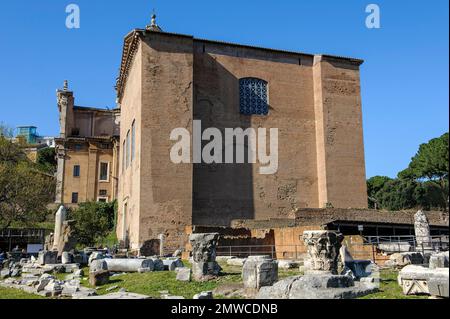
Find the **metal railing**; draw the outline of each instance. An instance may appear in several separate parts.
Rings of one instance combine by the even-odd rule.
[[[5,230],[0,230],[0,238],[41,238],[45,237],[45,230],[43,229],[3,229]]]
[[[237,246],[219,246],[215,249],[218,256],[229,256],[242,257],[244,258],[249,256],[260,255],[269,255],[273,258],[275,258],[276,250],[277,246],[273,245],[241,245]]]
[[[422,252],[431,250],[438,251],[444,251],[449,249],[449,236],[444,235],[432,236],[424,236],[420,237],[408,235],[398,236],[364,236],[364,244],[371,244],[376,245],[379,249],[383,250],[384,248],[390,252],[398,252],[417,251]],[[388,249],[389,245],[391,250]]]
[[[445,251],[449,249],[449,236],[432,236],[424,238],[418,238],[415,236],[365,236],[362,243],[351,243],[347,246],[355,259],[370,259],[375,262],[387,258],[380,255],[384,251],[391,253],[411,251],[423,252],[436,251]],[[231,256],[243,258],[256,255],[265,255],[270,256],[275,259],[289,259],[302,260],[305,253],[305,249],[304,245],[236,245],[234,246],[218,246],[216,249],[217,256]]]

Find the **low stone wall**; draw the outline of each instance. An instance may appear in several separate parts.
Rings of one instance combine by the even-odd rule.
[[[190,228],[186,231],[193,231],[197,233],[209,233],[216,232],[220,234],[217,251],[218,256],[225,255],[238,256],[249,251],[252,254],[273,255],[277,259],[303,259],[303,255],[307,252],[302,237],[304,231],[321,229],[320,225],[311,225],[309,226],[284,227],[269,229],[254,229],[242,228],[220,227],[207,227],[205,226]],[[347,246],[350,252],[355,259],[372,259],[373,255],[373,249],[371,245],[364,245],[362,236],[355,235],[353,236],[346,236],[343,243]],[[191,249],[190,244],[186,244],[182,259],[188,259]]]
[[[417,211],[396,211],[394,212],[369,209],[324,209],[304,208],[291,213],[289,218],[281,219],[257,220],[234,220],[231,226],[237,228],[247,228],[251,229],[260,228],[278,228],[313,225],[325,225],[335,221],[365,222],[370,223],[395,224],[403,224],[414,225],[414,216]],[[444,212],[434,211],[425,212],[431,226],[449,227],[449,214]]]

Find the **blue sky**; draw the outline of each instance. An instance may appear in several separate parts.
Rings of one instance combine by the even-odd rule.
[[[313,53],[324,53],[356,57],[366,60],[361,69],[361,77],[367,176],[384,175],[393,177],[407,166],[419,145],[448,131],[449,96],[448,91],[449,79],[448,0],[421,1],[391,0],[387,1],[361,0],[330,1],[322,0],[308,1],[238,0],[216,1],[156,0],[109,1],[105,0],[42,0],[16,1],[8,0],[0,3],[0,122],[13,126],[34,124],[42,135],[57,135],[58,129],[55,89],[61,87],[64,79],[69,80],[78,105],[113,108],[115,104],[114,86],[120,61],[123,37],[133,28],[141,28],[148,24],[152,10],[156,9],[159,24],[165,31],[188,34],[203,38]],[[381,10],[381,29],[367,29],[365,7],[372,2],[378,4]],[[81,12],[81,29],[67,29],[65,7],[71,3],[79,4]]]

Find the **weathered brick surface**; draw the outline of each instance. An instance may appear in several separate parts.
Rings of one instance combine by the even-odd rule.
[[[133,120],[137,123],[136,162],[120,176],[119,197],[119,219],[118,234],[120,239],[128,230],[131,247],[138,248],[147,241],[157,239],[160,233],[166,236],[165,246],[169,252],[182,246],[186,238],[184,228],[188,225],[229,226],[234,219],[253,219],[286,218],[296,209],[326,206],[366,208],[367,204],[364,166],[359,79],[359,61],[267,50],[194,39],[189,36],[137,31],[126,39],[125,57],[133,46],[127,47],[133,37],[138,38],[135,53],[124,59],[119,87],[121,108],[121,146]],[[168,139],[173,128],[183,127],[192,132],[193,120],[201,120],[203,129],[209,127],[224,128],[279,128],[279,169],[275,175],[260,175],[259,170],[260,164],[174,164],[170,161],[169,152],[174,143]],[[239,113],[239,78],[256,77],[268,82],[270,111],[268,116],[244,116]],[[129,210],[124,218],[123,209],[125,202]]]

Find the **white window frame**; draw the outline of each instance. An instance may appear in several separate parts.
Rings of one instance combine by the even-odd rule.
[[[108,161],[100,161],[99,164],[99,172],[98,179],[100,183],[109,183],[110,179],[109,173],[110,171],[110,162]],[[101,165],[103,164],[107,164],[107,178],[106,180],[102,180],[101,177]]]
[[[101,202],[99,201],[104,199],[107,204],[109,201],[109,197],[107,196],[100,196],[98,197],[97,198],[97,202]]]

